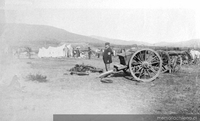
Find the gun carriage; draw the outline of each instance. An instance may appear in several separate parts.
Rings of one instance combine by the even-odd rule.
[[[179,71],[180,70],[183,63],[183,61],[182,57],[186,55],[186,51],[179,50],[168,48],[167,49],[163,48],[155,48],[153,49],[145,48],[143,49],[139,49],[131,50],[131,51],[118,54],[118,55],[120,62],[119,64],[115,64],[113,70],[111,70],[100,75],[99,77],[102,78],[112,73],[122,71],[125,73],[130,73],[132,77],[138,81],[147,82],[153,81],[154,80],[158,77],[160,73],[166,73],[164,72],[174,73]]]
[[[162,70],[161,72],[163,73],[168,72],[173,73],[178,72],[181,68],[181,67],[183,64],[183,60],[185,60],[190,61],[188,60],[189,56],[188,58],[189,54],[188,55],[187,51],[181,50],[178,48],[165,48],[159,47],[161,48],[156,48],[154,49],[158,52],[162,59]]]
[[[114,67],[114,69],[104,73],[99,76],[101,78],[102,78],[112,73],[118,72],[123,70],[126,73],[130,73],[134,79],[138,80],[136,81],[148,82],[152,81],[158,77],[162,69],[162,60],[159,54],[155,50],[146,48],[148,49],[140,49],[134,50],[130,52],[126,52],[118,54],[118,55],[120,62],[119,64],[115,64]]]

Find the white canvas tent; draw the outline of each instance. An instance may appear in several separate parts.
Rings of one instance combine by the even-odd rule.
[[[70,44],[66,46],[65,53],[67,57],[73,57],[73,46],[72,48],[71,44]]]
[[[73,52],[71,45],[66,46],[66,44],[62,44],[64,45],[57,47],[53,47],[49,46],[48,49],[47,49],[43,47],[39,49],[38,56],[39,58],[46,57],[67,57],[72,56],[72,52]]]

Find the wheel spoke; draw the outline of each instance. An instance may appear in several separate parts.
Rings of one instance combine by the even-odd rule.
[[[139,78],[140,78],[144,69],[142,67],[140,74],[139,73]]]
[[[156,62],[152,62],[151,65],[154,64],[160,63],[160,61],[154,61]]]
[[[166,70],[165,66],[163,64],[162,67],[162,71]]]
[[[156,71],[151,65],[150,69],[155,75],[156,73]]]
[[[163,57],[163,53],[161,51],[159,54],[162,59]]]
[[[137,62],[135,61],[133,62],[132,63],[133,66],[141,65],[141,62]]]
[[[146,80],[147,78],[147,69],[144,69],[144,73],[145,71],[144,75],[146,76],[144,76]]]
[[[140,57],[141,61],[145,61],[144,55],[144,51],[141,51],[140,53]]]
[[[143,60],[146,61],[146,51],[144,49],[143,54]]]
[[[149,56],[147,49],[144,53],[145,57],[145,61],[147,61],[149,57]]]
[[[151,61],[158,60],[158,57],[155,55]]]
[[[157,57],[158,56],[154,56],[150,58],[149,57],[147,61],[150,63],[153,63],[151,62],[158,60],[156,59]]]
[[[137,67],[140,68],[141,66],[142,65],[138,65],[136,66],[132,66],[131,68],[132,70],[137,69],[138,71]]]
[[[146,52],[148,51],[144,51],[144,61],[146,61],[146,55],[147,53]]]
[[[139,69],[137,69],[135,73],[140,73],[140,71],[142,68],[143,67],[139,67]]]
[[[150,71],[149,73],[148,69],[146,69],[147,73],[151,79]]]
[[[137,56],[134,57],[141,63],[142,62],[140,58]]]
[[[139,61],[140,59],[141,63],[143,61],[141,55],[142,55],[140,51],[138,54]]]
[[[145,76],[146,73],[144,68],[143,71],[143,75],[146,80],[146,74]]]
[[[151,62],[153,59],[154,58],[152,54],[151,53],[147,54],[149,55],[146,61],[150,63],[151,63]]]
[[[147,50],[148,54],[146,55],[148,55],[146,59],[146,61],[148,61],[150,56],[150,52],[148,51]]]

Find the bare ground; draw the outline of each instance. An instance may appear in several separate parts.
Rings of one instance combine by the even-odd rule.
[[[92,73],[88,76],[84,76],[70,75],[68,70],[76,64],[79,63],[89,64],[96,67],[105,68],[101,59],[94,59],[90,60],[84,59],[73,59],[69,58],[65,59],[40,59],[36,58],[32,59],[25,59],[4,58],[1,62],[1,67],[0,98],[0,121],[52,121],[53,114],[199,114],[200,112],[200,67],[196,65],[185,65],[178,73],[172,74],[161,74],[159,78],[152,82],[148,83],[140,83],[136,81],[129,80],[123,77],[123,73],[115,77],[112,77],[113,83],[102,83],[98,77],[97,79],[98,73]],[[42,83],[30,81],[26,78],[28,74],[35,74],[38,73],[47,76],[48,82]],[[18,79],[20,86],[16,83],[11,83],[12,79],[15,74],[20,78]],[[115,59],[115,63],[117,63],[117,59]]]

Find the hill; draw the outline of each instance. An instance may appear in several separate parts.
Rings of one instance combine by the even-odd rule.
[[[87,43],[94,44],[92,43],[104,45],[103,44],[105,43],[103,41],[93,38],[86,36],[73,33],[67,31],[62,29],[50,26],[42,25],[38,25],[20,24],[7,24],[4,26],[4,30],[2,35],[0,39],[5,43],[6,43],[12,46],[29,46],[37,48],[44,46],[47,46],[52,45],[50,46],[55,46],[62,42],[71,43]]]
[[[149,46],[151,44],[144,42],[137,41],[131,40],[129,41],[125,40],[115,39],[103,37],[93,35],[90,37],[97,39],[107,42],[110,42],[111,44],[120,45],[136,45],[134,44],[141,45],[145,45]]]
[[[193,39],[189,40],[180,42],[172,42],[174,43],[170,42],[172,43],[168,42],[162,42],[156,43],[153,45],[158,46],[162,46],[177,47],[195,47],[200,48],[200,39]]]
[[[140,45],[151,46],[151,44],[143,42],[137,41],[129,41],[117,39],[113,39],[104,37],[96,36],[86,36],[73,33],[66,31],[66,30],[50,26],[43,25],[39,25],[19,24],[7,24],[0,27],[2,27],[3,28],[0,37],[1,46],[8,45],[13,46],[11,47],[28,46],[32,48],[32,49],[36,50],[41,47],[56,46],[57,46],[61,43],[76,43],[76,45],[80,45],[91,46],[100,47],[104,46],[105,41],[106,42],[110,42],[113,46],[121,48],[122,47],[131,47],[135,45]],[[163,42],[156,43],[153,45],[158,46],[181,47],[200,47],[200,40],[198,39],[194,39],[192,40],[191,40],[180,42],[173,43]]]

